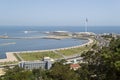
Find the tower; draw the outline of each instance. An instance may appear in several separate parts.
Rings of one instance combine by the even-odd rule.
[[[87,32],[88,23],[88,19],[86,17],[85,24],[85,32]]]

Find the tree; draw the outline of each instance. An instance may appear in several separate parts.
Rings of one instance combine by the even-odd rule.
[[[8,68],[8,66],[5,70],[6,72],[4,76],[3,75],[3,80],[35,80],[34,76],[33,76],[31,71],[25,70],[17,66],[13,67],[15,68]]]
[[[89,67],[85,69],[89,71],[87,72],[92,75],[91,76],[95,75],[95,78],[97,78],[97,80],[119,80],[120,78],[120,39],[115,39],[113,38],[110,43],[110,46],[108,47],[104,47],[101,49],[97,51],[96,50],[90,51],[89,51],[86,53],[82,54],[82,56],[84,60],[85,62],[86,60],[86,62],[88,66]],[[85,76],[83,77],[87,77],[89,76]],[[93,78],[91,79],[93,80]]]
[[[51,70],[50,69],[49,77],[50,77],[54,80],[78,80],[78,77],[72,69],[71,71],[69,65],[65,65],[61,62],[56,62],[53,66]]]

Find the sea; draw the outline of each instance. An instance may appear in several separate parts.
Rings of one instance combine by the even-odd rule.
[[[84,44],[84,43],[88,42],[88,40],[78,39],[63,39],[59,40],[53,39],[0,39],[0,59],[6,58],[6,57],[5,53],[8,52],[24,51],[41,50],[55,49],[60,48],[70,47]],[[84,26],[0,26],[0,36],[5,35],[9,36],[10,37],[36,37],[45,36],[48,34],[44,34],[44,32],[61,31],[78,32],[84,32],[85,28]],[[118,26],[98,26],[92,27],[93,26],[89,27],[88,28],[88,32],[93,32],[97,34],[108,33],[115,33],[120,34],[120,27]],[[28,32],[26,34],[26,31],[30,31]]]

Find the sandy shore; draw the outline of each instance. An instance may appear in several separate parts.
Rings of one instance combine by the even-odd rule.
[[[93,43],[93,40],[89,38],[88,40],[90,40],[86,43],[81,45],[75,46],[64,48],[53,49],[45,50],[38,50],[30,51],[26,51],[12,52],[7,52],[6,54],[7,58],[5,59],[0,59],[0,62],[9,62],[12,61],[10,62],[14,61],[18,61],[14,55],[13,53],[26,53],[39,52],[51,51],[58,50],[63,50],[76,48],[81,47],[87,45],[91,45],[89,44]]]

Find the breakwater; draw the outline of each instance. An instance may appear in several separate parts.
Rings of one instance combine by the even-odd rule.
[[[56,36],[52,35],[54,36],[44,36],[32,37],[0,37],[2,39],[60,39],[71,38],[68,36]]]

